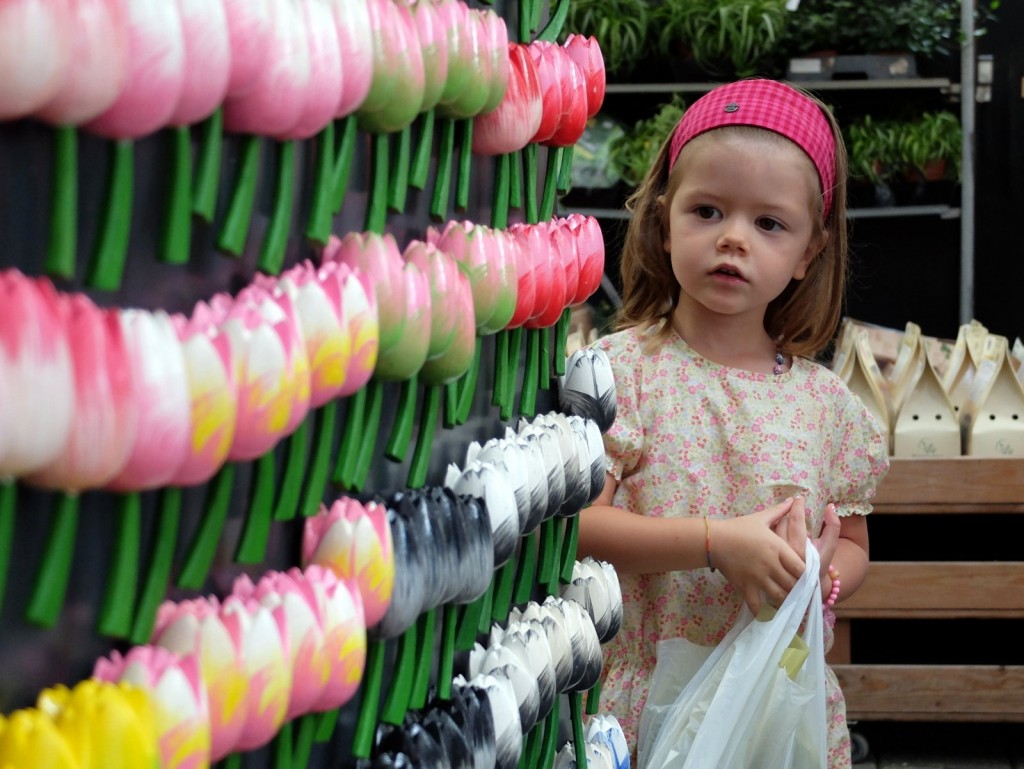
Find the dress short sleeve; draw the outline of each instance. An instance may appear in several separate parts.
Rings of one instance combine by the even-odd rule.
[[[641,421],[640,407],[643,370],[640,342],[634,330],[630,329],[600,338],[594,343],[594,347],[603,350],[608,357],[616,388],[616,419],[604,435],[604,440],[608,471],[620,482],[634,470],[643,455],[644,443],[644,431]]]
[[[833,444],[834,450],[832,460],[833,476],[831,486],[837,495],[833,500],[838,516],[870,513],[872,508],[870,502],[889,469],[888,437],[859,397],[850,392],[844,411],[835,422],[840,434]]]

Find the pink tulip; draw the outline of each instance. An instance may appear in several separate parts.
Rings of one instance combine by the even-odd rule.
[[[244,600],[255,600],[275,613],[280,612],[288,639],[289,652],[285,663],[290,667],[291,685],[285,719],[290,720],[310,712],[323,694],[330,672],[324,646],[323,620],[320,606],[312,587],[299,571],[293,576],[282,572],[270,571],[254,584],[244,575],[236,580],[232,593]]]
[[[61,295],[58,300],[58,315],[65,330],[72,355],[75,402],[70,433],[61,453],[52,462],[30,474],[27,478],[31,483],[49,488],[76,491],[103,486],[118,474],[126,464],[135,441],[138,418],[132,367],[118,312],[98,308],[84,294]]]
[[[508,86],[511,66],[508,54],[509,38],[505,20],[492,9],[480,9],[475,12],[479,14],[483,32],[483,47],[489,62],[488,70],[490,74],[488,97],[480,113],[488,113],[497,108],[504,98]]]
[[[477,334],[474,311],[472,290],[467,276],[460,272],[460,279],[455,285],[455,289],[444,300],[443,304],[457,319],[454,337],[446,351],[437,357],[425,361],[419,375],[422,382],[427,385],[438,385],[453,382],[468,371],[475,358]]]
[[[486,35],[480,14],[468,8],[462,0],[439,0],[436,4],[438,12],[447,31],[449,55],[449,72],[438,108],[439,113],[446,117],[458,119],[473,117],[482,111],[491,95],[491,62],[485,50]]]
[[[254,87],[265,68],[269,66],[265,53],[271,31],[270,0],[223,0],[228,25],[230,46],[230,72],[226,97],[231,98],[241,97]]]
[[[180,16],[185,48],[185,61],[184,78],[181,95],[169,120],[170,125],[181,126],[199,122],[209,116],[223,101],[227,92],[231,71],[231,43],[226,9],[222,0],[176,0]]]
[[[421,369],[427,357],[430,341],[432,308],[430,288],[427,277],[414,263],[408,262],[402,268],[402,280],[405,286],[404,328],[397,344],[387,352],[380,352],[373,377],[385,381],[403,381],[409,379]]]
[[[75,406],[75,395],[72,356],[58,296],[49,281],[30,279],[14,269],[0,272],[0,304],[4,309],[0,314],[0,403],[4,404],[0,411],[0,477],[17,477],[50,464],[60,455],[72,428]]]
[[[128,73],[125,85],[111,106],[85,125],[88,130],[109,138],[128,139],[145,136],[167,125],[179,102],[185,85],[186,51],[178,5],[160,0],[133,0],[125,4],[128,41]]]
[[[423,56],[425,81],[423,102],[420,108],[423,111],[434,108],[440,100],[448,74],[448,56],[447,33],[433,0],[398,0],[410,9],[413,24]]]
[[[159,738],[161,766],[170,769],[198,769],[209,765],[211,742],[208,699],[197,656],[193,654],[182,657],[164,648],[156,646],[135,646],[124,655],[116,651],[112,652],[109,658],[101,658],[95,664],[93,677],[102,681],[125,682],[141,688],[149,693],[153,703],[156,729]]]
[[[576,294],[572,299],[572,303],[581,303],[591,296],[601,284],[604,275],[605,255],[605,240],[598,220],[594,217],[572,212],[566,218],[567,226],[575,234],[579,264],[579,280]]]
[[[533,138],[533,142],[540,142],[553,146],[568,146],[577,142],[585,127],[587,108],[586,83],[581,69],[561,46],[547,41],[533,41],[529,46],[529,51],[537,67],[541,85],[544,112],[540,128]]]
[[[491,317],[496,312],[502,274],[492,266],[498,262],[491,253],[496,249],[492,228],[466,220],[461,222],[450,221],[439,231],[434,228],[428,229],[428,241],[455,260],[469,279],[474,301],[474,313],[478,332],[487,327]]]
[[[343,57],[343,87],[336,117],[341,118],[351,114],[364,102],[372,84],[374,55],[368,0],[330,0],[339,39],[339,48]]]
[[[269,0],[270,14],[270,31],[263,54],[267,64],[253,86],[246,93],[230,97],[224,102],[224,125],[228,131],[268,136],[282,136],[294,129],[302,117],[310,78],[310,62],[304,18],[297,0]]]
[[[113,104],[127,80],[128,46],[126,11],[121,0],[70,0],[74,32],[71,38],[70,65],[61,87],[46,103],[36,110],[36,116],[51,123],[77,125],[94,118]]]
[[[305,0],[302,4],[310,63],[310,77],[300,118],[297,124],[284,135],[288,138],[303,139],[313,136],[320,131],[337,115],[342,93],[343,79],[343,60],[333,14],[328,0]]]
[[[318,514],[306,519],[302,544],[302,562],[304,567],[319,566],[329,570],[341,580],[357,585],[365,615],[366,626],[371,627],[377,624],[384,615],[390,603],[394,584],[394,553],[386,507],[375,502],[363,504],[343,496],[329,507],[322,505]]]
[[[587,117],[594,117],[599,111],[604,101],[606,88],[606,77],[605,66],[600,46],[596,38],[592,36],[586,37],[574,33],[570,33],[563,44],[563,48],[572,60],[579,66],[583,73],[586,85],[587,103]]]
[[[176,603],[167,600],[158,610],[152,643],[169,650],[183,658],[193,655],[198,658],[202,679],[208,695],[211,735],[211,761],[217,761],[233,751],[245,726],[247,713],[245,707],[249,686],[243,658],[243,629],[238,614],[221,613],[219,601],[214,597],[206,599],[194,599]]]
[[[111,490],[122,491],[150,489],[165,485],[175,474],[185,459],[192,433],[190,424],[191,410],[185,357],[175,329],[169,316],[162,311],[122,310],[119,315],[127,346],[129,362],[134,372],[134,395],[138,411],[137,433],[127,463],[107,485]]]
[[[311,712],[322,712],[340,707],[353,698],[361,683],[365,666],[367,646],[366,622],[360,593],[346,581],[338,579],[331,570],[313,565],[302,571],[293,568],[287,573],[295,579],[303,578],[308,582],[318,603],[323,623],[323,647],[328,675],[321,697],[311,706]]]
[[[372,286],[376,297],[379,320],[379,341],[378,358],[391,352],[399,343],[405,329],[406,315],[406,283],[403,277],[404,262],[399,248],[393,236],[389,234],[382,235],[371,232],[361,233],[352,231],[339,239],[333,235],[323,253],[323,263],[337,262],[363,274]]]
[[[537,320],[540,327],[552,326],[575,296],[578,289],[579,275],[579,258],[575,234],[560,220],[553,220],[542,225],[547,231],[551,244],[552,266],[553,273],[557,273],[556,284],[552,291],[562,290],[558,297],[553,296],[549,309]]]
[[[243,673],[248,682],[248,693],[243,705],[246,713],[245,725],[235,746],[235,752],[252,750],[268,743],[278,732],[285,720],[291,688],[290,643],[283,611],[280,607],[272,610],[251,599],[245,599],[236,595],[230,595],[224,600],[220,613],[223,622],[236,621],[241,629]]]
[[[356,112],[361,128],[372,133],[392,133],[409,126],[422,108],[426,86],[423,53],[409,8],[389,0],[367,0],[370,17],[374,56],[372,84],[366,97]]]
[[[519,328],[534,314],[537,303],[537,279],[533,255],[536,249],[544,248],[543,238],[537,229],[528,224],[516,223],[509,227],[508,231],[513,240],[517,274],[517,302],[515,310],[507,325],[508,328]]]
[[[0,72],[4,72],[0,87],[0,121],[26,116],[45,105],[59,93],[68,77],[75,30],[70,0],[7,0],[0,4]]]
[[[456,284],[460,279],[466,280],[457,263],[450,257],[436,247],[421,241],[411,241],[403,253],[404,261],[414,263],[427,278],[431,294],[431,309],[430,338],[427,355],[427,361],[440,356],[448,349],[454,340],[459,320],[454,308],[446,303],[448,297],[458,290]]]
[[[266,453],[279,440],[294,431],[308,411],[310,392],[309,365],[291,301],[285,295],[274,296],[252,284],[242,291],[234,301],[221,294],[213,300],[224,319],[219,325],[230,337],[232,350],[236,356],[239,398],[238,420],[234,439],[228,458],[232,460],[254,459]]]
[[[510,43],[508,47],[508,58],[510,65],[507,88],[504,97],[494,110],[474,117],[472,152],[481,155],[496,155],[516,151],[525,147],[539,130],[543,109],[540,82],[535,63],[529,54],[527,46],[519,43]]]
[[[543,286],[543,295],[539,292],[534,316],[525,323],[526,328],[545,328],[553,325],[561,314],[566,305],[566,280],[561,253],[557,251],[551,232],[551,225],[548,221],[533,225],[547,241],[547,248],[543,248],[533,254],[536,268],[538,272],[537,281],[538,290]]]
[[[364,284],[358,274],[345,265],[335,262],[326,262],[318,269],[308,262],[302,262],[286,272],[280,279],[281,287],[291,298],[298,312],[307,356],[310,363],[311,388],[310,407],[320,407],[332,399],[353,393],[368,381],[376,362],[379,339],[378,322],[372,288]]]
[[[180,315],[172,316],[182,347],[185,360],[190,406],[189,422],[191,434],[185,457],[169,483],[176,486],[188,486],[202,483],[212,477],[225,461],[233,442],[238,414],[238,397],[235,366],[230,339],[213,321],[212,312],[207,305],[199,303],[190,319]]]

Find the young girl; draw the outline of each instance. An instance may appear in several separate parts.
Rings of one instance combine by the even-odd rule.
[[[705,647],[719,642],[735,621],[744,600],[755,614],[763,601],[778,606],[803,572],[804,540],[810,531],[821,554],[823,600],[841,583],[840,601],[860,587],[868,568],[867,502],[888,468],[887,441],[865,407],[832,372],[812,359],[828,345],[840,319],[847,267],[845,194],[847,162],[840,132],[829,110],[805,93],[773,80],[751,79],[717,87],[690,105],[627,206],[633,213],[622,256],[623,303],[616,332],[595,342],[610,358],[616,382],[617,420],[604,437],[610,466],[602,495],[581,515],[580,553],[614,563],[622,584],[625,613],[623,629],[606,648],[602,705],[617,716],[633,748],[660,640],[683,637]],[[850,744],[842,692],[828,669],[829,767],[850,767]],[[826,617],[826,650],[834,640]]]

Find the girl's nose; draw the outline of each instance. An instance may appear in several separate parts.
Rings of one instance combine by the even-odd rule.
[[[739,219],[733,218],[723,221],[721,229],[717,243],[717,247],[721,250],[735,250],[746,251],[749,243],[749,236],[747,225]]]

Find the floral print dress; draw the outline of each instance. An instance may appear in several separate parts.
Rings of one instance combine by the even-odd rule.
[[[809,360],[796,357],[790,370],[775,376],[725,367],[701,357],[676,334],[654,340],[655,329],[632,328],[599,339],[594,346],[607,352],[616,381],[617,419],[604,437],[609,470],[618,482],[614,505],[657,517],[685,516],[727,518],[753,512],[797,494],[805,495],[810,531],[819,532],[826,504],[834,502],[839,516],[868,514],[876,486],[888,470],[887,440],[863,404],[830,369]],[[624,605],[623,629],[604,648],[604,678],[601,699],[602,711],[613,713],[621,724],[635,757],[637,730],[656,662],[656,646],[662,639],[681,638],[706,647],[718,643],[737,619],[742,600],[719,572],[699,569],[645,575],[620,574]],[[843,696],[832,670],[826,666],[830,769],[850,766],[850,742]],[[834,634],[825,625],[825,649],[831,648]]]

